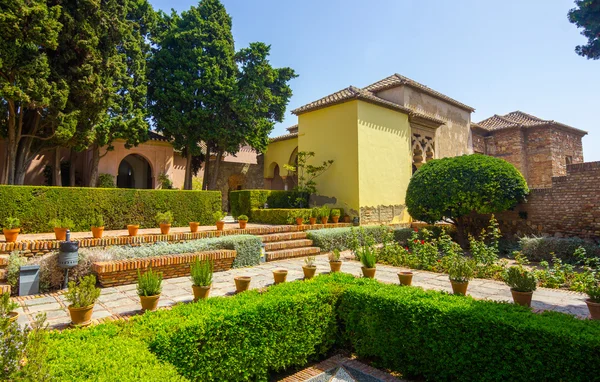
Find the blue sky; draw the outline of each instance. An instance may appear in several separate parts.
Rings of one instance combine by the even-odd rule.
[[[289,105],[284,123],[278,124],[272,135],[283,135],[285,127],[296,124],[297,118],[288,111],[351,85],[362,87],[394,73],[400,73],[475,108],[472,120],[477,122],[490,116],[520,110],[545,119],[553,119],[590,132],[584,139],[584,156],[586,161],[600,160],[600,115],[600,61],[591,61],[574,54],[574,47],[585,42],[576,27],[568,22],[566,14],[574,5],[572,0],[504,0],[500,1],[462,0],[458,1],[426,0],[222,0],[233,20],[233,31],[237,50],[254,41],[262,41],[272,45],[271,61],[274,66],[290,66],[300,75],[291,84],[294,94]],[[150,0],[155,8],[169,11],[173,6],[178,12],[198,3],[190,0]]]

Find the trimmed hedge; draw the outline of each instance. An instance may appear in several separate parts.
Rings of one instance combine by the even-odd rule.
[[[230,191],[229,198],[232,216],[246,215],[252,218],[253,209],[262,209],[267,202],[269,209],[274,208],[280,208],[285,209],[292,208],[296,205],[295,201],[301,194],[293,191],[273,190],[239,190],[235,191]]]
[[[0,192],[0,225],[7,216],[19,217],[23,233],[51,232],[48,222],[52,217],[69,218],[75,223],[75,227],[68,227],[73,231],[85,231],[90,229],[92,218],[99,213],[103,216],[106,229],[123,229],[128,224],[139,223],[142,228],[156,227],[155,216],[157,212],[172,211],[174,215],[173,226],[186,226],[191,221],[198,221],[204,225],[213,224],[213,213],[221,209],[221,196],[219,191],[146,190],[138,189],[112,189],[88,188],[32,186],[14,186],[0,185]]]
[[[520,242],[522,253],[531,261],[540,261],[544,260],[549,261],[552,259],[551,253],[555,253],[558,258],[569,263],[575,263],[579,260],[573,256],[576,249],[581,246],[585,249],[588,257],[595,257],[600,256],[600,246],[585,240],[578,238],[534,237],[522,237]]]
[[[307,238],[313,240],[314,246],[321,248],[322,251],[327,252],[337,249],[340,251],[350,249],[352,237],[352,230],[355,230],[359,237],[361,244],[364,240],[360,228],[356,227],[345,227],[343,228],[338,228],[314,230],[307,231]],[[405,244],[412,234],[413,231],[409,228],[394,228],[380,225],[382,226],[362,226],[365,233],[372,236],[376,243],[381,243],[386,229],[392,230],[396,241]]]
[[[302,217],[305,223],[308,223],[311,213],[311,209],[275,209],[271,208],[267,209],[256,209],[252,209],[251,220],[254,223],[258,223],[278,225],[292,224],[296,225],[296,217]]]

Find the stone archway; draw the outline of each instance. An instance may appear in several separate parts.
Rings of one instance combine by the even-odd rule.
[[[120,163],[118,168],[117,183],[117,188],[126,188],[149,189],[154,188],[154,182],[152,168],[149,161],[139,154],[130,154],[123,158]]]

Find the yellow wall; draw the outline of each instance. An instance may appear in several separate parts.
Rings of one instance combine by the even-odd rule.
[[[270,143],[265,154],[264,163],[264,178],[272,178],[275,164],[279,165],[280,175],[285,176],[287,175],[288,171],[284,169],[284,165],[290,164],[289,162],[292,154],[298,146],[298,138],[293,138],[291,139]]]
[[[344,208],[351,215],[358,216],[359,208],[358,165],[358,138],[357,129],[358,101],[352,101],[303,114],[298,117],[299,131],[298,145],[299,151],[314,152],[315,156],[310,160],[308,164],[319,165],[324,161],[332,159],[334,163],[329,170],[316,179],[318,193],[324,197],[335,197],[336,200],[321,200],[330,205]]]
[[[360,207],[370,207],[400,205],[404,205],[407,187],[412,173],[412,159],[410,154],[411,138],[411,131],[407,115],[399,112],[358,100],[358,150]],[[406,221],[409,215],[398,210],[395,220]]]

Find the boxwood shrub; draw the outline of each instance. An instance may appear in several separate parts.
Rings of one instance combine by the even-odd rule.
[[[92,218],[98,214],[103,216],[106,229],[123,229],[128,224],[139,224],[143,228],[156,227],[155,216],[157,212],[172,211],[174,215],[173,226],[185,226],[191,221],[197,221],[205,225],[214,223],[212,216],[214,212],[221,209],[221,194],[217,191],[148,190],[136,189],[115,189],[31,186],[16,186],[0,185],[0,219],[2,223],[8,215],[20,218],[22,231],[27,233],[50,232],[48,222],[52,217],[69,218],[76,224],[69,228],[73,231],[85,231],[90,229]]]
[[[307,231],[307,237],[313,241],[315,246],[319,247],[323,251],[327,252],[334,249],[343,250],[350,249],[352,237],[352,230],[355,230],[361,242],[363,241],[362,234],[360,228],[354,227],[339,228],[312,230]],[[372,236],[377,243],[381,243],[385,230],[393,230],[394,238],[400,243],[405,244],[412,234],[412,230],[408,228],[393,228],[386,226],[362,226],[364,233]]]
[[[266,202],[270,208],[279,208],[286,209],[296,207],[295,200],[301,195],[298,193],[293,191],[275,190],[238,190],[230,192],[229,197],[230,205],[232,216],[246,215],[252,218],[253,209],[262,209]]]
[[[252,210],[252,216],[251,221],[254,223],[259,223],[279,225],[290,224],[296,224],[296,217],[302,217],[305,223],[307,224],[311,215],[311,209],[275,209],[271,208],[267,209],[255,209]]]
[[[522,237],[520,242],[522,253],[531,261],[540,261],[544,260],[549,261],[552,257],[552,253],[555,253],[557,257],[566,262],[573,263],[579,261],[573,255],[576,249],[581,246],[586,249],[586,254],[590,257],[595,257],[600,256],[600,248],[597,244],[578,238],[533,237]]]

